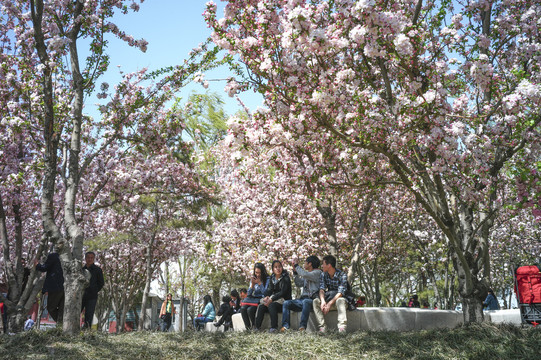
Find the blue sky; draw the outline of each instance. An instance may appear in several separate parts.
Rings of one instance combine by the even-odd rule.
[[[207,27],[202,16],[207,0],[146,0],[141,5],[139,12],[131,12],[126,15],[119,14],[113,19],[117,26],[128,34],[137,39],[145,38],[149,43],[146,53],[131,47],[122,41],[115,38],[109,37],[109,45],[108,52],[111,60],[109,70],[98,84],[102,82],[107,82],[112,86],[120,80],[118,65],[120,65],[123,72],[128,73],[147,67],[151,70],[182,63],[192,49],[200,44],[211,34],[211,30]],[[239,104],[234,98],[230,98],[223,90],[226,85],[225,81],[211,81],[208,90],[218,93],[225,102],[224,109],[228,114],[232,114],[241,109]],[[262,97],[250,91],[239,95],[242,100],[252,111],[261,105]],[[204,79],[224,79],[231,75],[226,68],[217,69],[206,75]],[[203,94],[206,90],[199,84],[189,84],[180,95],[183,99],[187,99],[192,90]],[[87,111],[93,114],[96,110],[95,100],[91,99],[87,103]],[[218,14],[222,15],[224,5],[221,1],[217,0]]]

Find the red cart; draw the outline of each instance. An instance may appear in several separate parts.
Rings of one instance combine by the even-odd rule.
[[[516,268],[514,272],[515,287],[515,291],[517,298],[520,311],[522,324],[527,324],[532,325],[535,327],[541,323],[541,267],[534,265],[529,266],[521,266]]]

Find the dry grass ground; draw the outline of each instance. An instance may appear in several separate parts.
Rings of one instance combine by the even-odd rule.
[[[92,332],[84,332],[77,336],[66,336],[56,329],[42,332],[33,331],[15,335],[0,335],[0,359],[72,359],[76,360],[93,359],[233,359],[237,360],[248,359],[385,359],[473,359],[477,360],[516,359],[541,359],[541,329],[523,329],[512,326],[483,324],[454,329],[400,333],[396,332],[361,332],[343,335],[335,333],[321,335],[292,332],[285,334],[251,333],[171,333],[138,332],[114,335]]]

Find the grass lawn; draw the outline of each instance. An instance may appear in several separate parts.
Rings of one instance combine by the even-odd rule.
[[[344,335],[336,333],[318,334],[291,332],[284,334],[252,333],[172,333],[138,332],[115,335],[93,332],[83,332],[77,336],[67,336],[57,329],[45,331],[32,331],[15,335],[0,335],[0,359],[72,359],[77,360],[90,359],[212,359],[327,359],[465,359],[486,360],[505,359],[541,359],[541,329],[524,328],[504,325],[481,324],[462,327],[450,330],[438,330],[411,332],[360,332]]]

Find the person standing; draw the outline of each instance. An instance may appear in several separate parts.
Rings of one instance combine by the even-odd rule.
[[[55,252],[51,252],[48,256],[44,264],[40,264],[36,259],[36,270],[42,272],[46,272],[46,276],[42,291],[43,294],[47,293],[47,311],[56,323],[62,323],[63,319],[64,305],[64,281],[63,272],[59,256],[59,254]]]
[[[171,325],[173,315],[174,316],[175,312],[175,308],[172,299],[172,294],[168,293],[166,297],[166,298],[162,304],[160,312],[160,317],[163,321],[161,325],[161,330],[164,332],[168,332]]]
[[[318,325],[319,332],[326,332],[326,326],[324,317],[332,308],[336,307],[338,314],[338,332],[345,332],[347,325],[347,301],[344,297],[347,290],[347,274],[340,270],[336,269],[336,259],[333,255],[328,255],[323,258],[323,263],[322,268],[323,272],[320,277],[319,296],[313,302],[313,307]]]
[[[282,327],[279,331],[283,332],[289,329],[290,325],[290,311],[301,312],[301,317],[299,327],[299,331],[304,331],[307,327],[310,313],[313,307],[313,298],[318,295],[321,275],[322,271],[319,269],[320,263],[319,259],[315,256],[309,256],[305,261],[303,267],[298,264],[294,263],[294,281],[297,286],[302,288],[302,293],[300,299],[290,300],[286,300],[283,305],[282,312]]]
[[[104,287],[104,279],[102,269],[95,264],[95,252],[87,252],[85,255],[85,264],[82,269],[89,271],[91,276],[89,284],[84,293],[82,301],[82,307],[81,311],[85,310],[83,328],[91,328],[98,297],[98,292]]]

